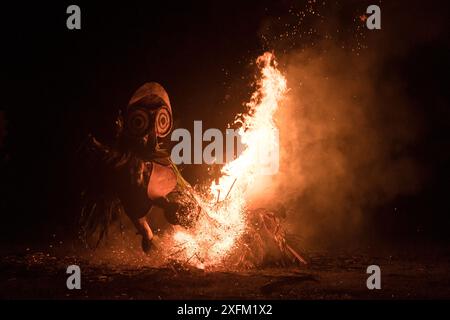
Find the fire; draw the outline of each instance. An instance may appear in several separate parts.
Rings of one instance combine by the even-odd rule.
[[[173,237],[176,259],[184,261],[201,268],[219,265],[237,246],[240,239],[247,228],[246,212],[251,195],[252,188],[259,183],[260,179],[266,172],[266,168],[261,159],[261,147],[273,150],[278,147],[278,131],[274,120],[274,116],[287,90],[286,79],[277,68],[277,64],[272,53],[267,52],[257,58],[256,62],[260,70],[260,77],[256,84],[257,88],[246,105],[248,109],[246,113],[237,115],[235,122],[239,127],[244,149],[240,156],[224,166],[221,171],[221,176],[218,182],[212,182],[207,192],[195,196],[205,212],[199,218],[195,226],[188,230],[178,230]]]

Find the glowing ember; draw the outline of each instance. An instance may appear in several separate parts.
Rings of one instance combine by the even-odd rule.
[[[265,174],[267,169],[261,159],[261,146],[272,151],[278,148],[278,132],[273,117],[286,91],[286,79],[277,68],[273,53],[266,52],[257,59],[257,63],[260,69],[261,76],[257,83],[257,88],[247,105],[248,109],[247,113],[241,114],[236,117],[235,124],[238,123],[244,149],[238,158],[226,164],[221,171],[222,175],[217,184],[213,181],[205,194],[195,194],[204,211],[193,228],[176,231],[173,237],[175,252],[175,258],[194,265],[200,268],[219,265],[237,246],[240,239],[247,227],[246,211],[252,189],[259,183],[259,177]]]

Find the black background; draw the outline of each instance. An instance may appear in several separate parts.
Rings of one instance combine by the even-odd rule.
[[[0,107],[7,122],[7,134],[1,148],[1,204],[2,237],[6,239],[46,237],[58,227],[70,229],[79,209],[79,196],[83,181],[75,150],[89,131],[107,140],[111,133],[113,120],[118,108],[126,103],[136,88],[145,81],[158,81],[165,86],[170,95],[178,127],[189,127],[194,119],[203,119],[207,125],[222,127],[241,109],[241,103],[248,95],[248,84],[251,80],[249,63],[266,48],[258,35],[263,19],[283,13],[289,6],[288,2],[251,1],[233,2],[161,2],[151,1],[114,3],[77,1],[82,11],[82,30],[72,31],[66,29],[66,2],[39,2],[2,5],[1,27],[3,92]],[[450,239],[450,187],[450,148],[448,91],[449,59],[448,32],[439,41],[411,47],[407,57],[394,66],[384,66],[405,82],[411,97],[417,102],[414,107],[426,111],[426,129],[416,148],[415,155],[433,174],[419,194],[395,199],[385,207],[400,206],[408,209],[408,218],[400,220],[391,215],[374,225],[375,233],[388,237],[425,237],[445,243]],[[426,9],[448,16],[448,4],[444,2],[427,2]],[[242,84],[242,90],[224,103],[227,92],[227,81]],[[185,173],[192,183],[201,174],[199,169],[188,168]],[[385,235],[384,225],[394,226],[398,232],[393,235]],[[434,21],[420,21],[420,12],[411,12],[424,27]],[[340,8],[344,11],[356,1],[347,1]],[[431,103],[437,96],[445,105]]]

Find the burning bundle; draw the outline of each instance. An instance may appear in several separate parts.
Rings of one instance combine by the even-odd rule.
[[[269,246],[275,246],[283,255],[291,257],[304,264],[304,259],[288,244],[278,216],[275,212],[263,209],[251,210],[250,205],[253,191],[267,173],[274,174],[278,169],[278,132],[274,119],[274,115],[281,103],[287,91],[286,79],[279,70],[273,54],[266,52],[256,60],[262,77],[256,82],[257,88],[247,105],[248,109],[246,113],[240,114],[236,117],[235,124],[239,126],[239,131],[244,148],[243,152],[235,159],[225,165],[220,172],[220,177],[202,192],[189,188],[187,192],[197,201],[199,209],[195,223],[188,229],[177,229],[166,242],[167,248],[174,248],[168,251],[168,258],[193,265],[200,268],[213,267],[232,264],[240,266],[253,265],[262,259]],[[265,151],[262,158],[261,150]]]

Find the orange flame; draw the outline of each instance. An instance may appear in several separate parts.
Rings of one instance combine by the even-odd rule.
[[[200,268],[218,266],[236,247],[241,237],[247,228],[246,213],[252,187],[258,183],[260,178],[264,173],[264,165],[259,161],[261,145],[269,149],[278,148],[278,131],[274,121],[274,114],[277,110],[287,90],[286,79],[277,68],[277,64],[272,53],[267,52],[257,58],[257,64],[260,68],[261,76],[257,83],[257,88],[246,105],[249,108],[247,112],[236,117],[235,123],[240,125],[239,130],[244,148],[239,157],[228,163],[221,170],[222,175],[217,185],[213,180],[206,194],[195,194],[197,199],[204,210],[204,214],[200,217],[195,226],[188,230],[177,230],[173,237],[177,251],[176,259],[190,263]]]

